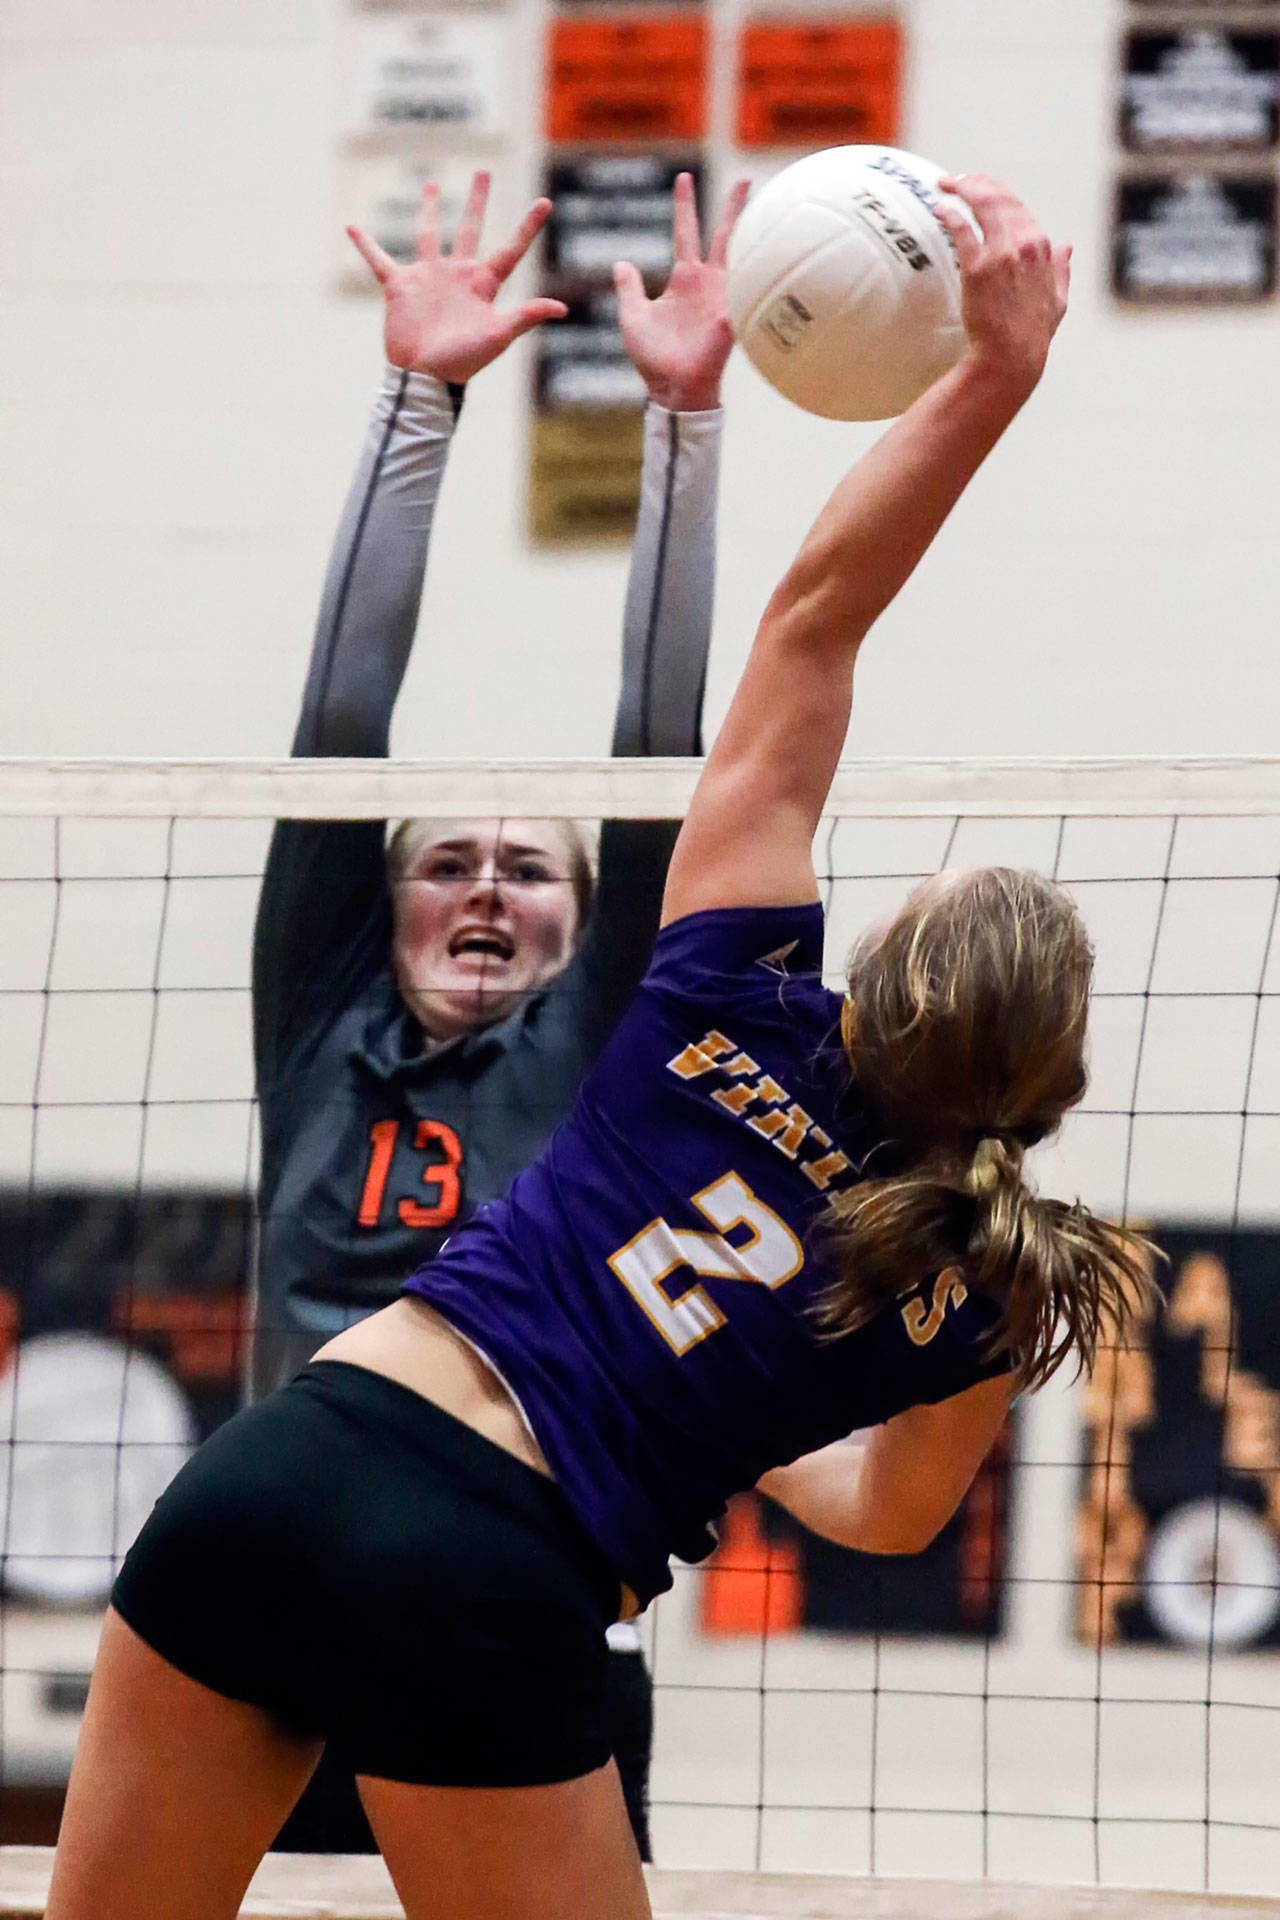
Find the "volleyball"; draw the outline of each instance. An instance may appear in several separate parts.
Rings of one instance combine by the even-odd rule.
[[[727,304],[735,336],[758,371],[784,396],[812,413],[841,420],[880,420],[900,413],[958,359],[964,346],[960,278],[952,241],[933,210],[944,199],[976,225],[966,203],[937,189],[944,170],[909,152],[882,146],[852,145],[815,152],[783,169],[749,202],[734,230],[728,250]]]

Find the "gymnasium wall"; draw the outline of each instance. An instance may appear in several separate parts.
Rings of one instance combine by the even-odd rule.
[[[344,0],[0,0],[0,661],[0,754],[270,755],[287,750],[326,556],[380,367],[378,303],[335,291],[344,216],[338,131]],[[1275,753],[1280,412],[1275,308],[1132,312],[1106,291],[1117,0],[901,0],[911,44],[904,142],[958,168],[1002,172],[1077,253],[1073,308],[1043,387],[863,656],[851,748],[869,754]],[[1207,1755],[1204,1655],[1124,1646],[1099,1655],[1073,1638],[1073,1513],[1081,1440],[1081,1398],[1064,1382],[1040,1397],[1020,1433],[1003,1634],[997,1642],[732,1638],[710,1646],[699,1628],[698,1576],[685,1573],[647,1622],[659,1692],[656,1837],[660,1862],[1200,1884],[1211,1785],[1217,1887],[1274,1887],[1280,1864],[1271,1788],[1280,1756],[1280,1673],[1273,1653],[1220,1657],[1212,1687],[1249,1708],[1216,1708]],[[421,639],[394,733],[401,755],[562,755],[607,749],[626,568],[624,549],[534,550],[524,540],[529,368],[519,348],[474,383],[437,521]],[[719,719],[765,598],[824,496],[867,436],[793,413],[738,363],[729,372],[711,721]],[[252,885],[228,881],[210,932],[178,873],[157,1071],[222,1102],[198,1138],[149,1125],[146,1174],[158,1184],[244,1183],[249,1089],[243,995],[226,1020],[183,993],[243,979]],[[1236,1115],[1199,1132],[1170,1113],[1138,1145],[1140,1201],[1163,1216],[1229,1214],[1239,1151]],[[83,870],[140,873],[137,912],[100,952],[94,894],[63,892],[89,970],[59,984],[148,986],[160,917],[160,848],[102,848],[89,835]],[[1146,876],[1114,909],[1094,894],[1104,986],[1126,992],[1150,952],[1163,850],[1144,829],[1084,846],[1076,873]],[[1264,904],[1247,880],[1226,910],[1184,890],[1160,963],[1198,987],[1255,962]],[[143,1151],[137,1126],[105,1113],[42,1130],[42,1178],[128,1187]],[[82,1091],[133,1089],[141,1044],[117,1004],[52,1057]],[[1161,1039],[1158,1103],[1176,1108],[1191,1071],[1238,1090],[1244,1040],[1206,1025]],[[1055,1174],[1109,1206],[1123,1201],[1123,1117],[1074,1130]],[[93,1626],[31,1611],[7,1622],[12,1661],[85,1664]],[[538,186],[534,88],[496,165],[495,233]],[[1108,1105],[1130,1100],[1138,1039],[1123,1009],[1099,1023]],[[1053,859],[1038,829],[995,823],[961,845],[967,858]],[[1249,1219],[1275,1221],[1275,1120],[1250,1134]],[[0,930],[36,983],[48,888]],[[0,1176],[26,1177],[30,1115],[0,1125]],[[536,60],[541,17],[531,0],[508,0],[525,65]],[[832,951],[877,902],[875,884],[838,901]],[[1242,876],[1274,867],[1274,837],[1236,847]],[[1183,874],[1220,869],[1221,852],[1191,830]],[[245,873],[262,850],[256,828],[226,870]],[[31,874],[48,872],[46,848],[22,841]],[[737,169],[723,143],[715,153],[721,187]],[[719,0],[718,31],[730,31],[737,0]],[[902,871],[896,852],[863,873]]]
[[[4,438],[0,543],[0,752],[56,754],[271,754],[288,746],[324,561],[379,365],[377,303],[334,291],[343,217],[339,140],[343,0],[3,0],[0,10],[0,391]],[[1107,212],[1113,174],[1114,0],[907,0],[910,58],[903,140],[956,167],[1000,171],[1077,251],[1074,306],[1043,389],[977,484],[863,659],[851,746],[867,753],[1237,752],[1272,748],[1280,669],[1273,638],[1280,572],[1272,515],[1280,469],[1274,309],[1136,313],[1117,309],[1106,290]],[[626,553],[531,551],[523,539],[528,369],[519,349],[475,383],[436,528],[420,653],[403,700],[394,743],[402,754],[556,754],[605,750],[614,688]],[[719,716],[768,591],[863,434],[796,414],[738,364],[730,371],[711,718]],[[512,90],[520,123],[495,160],[498,219],[509,220],[536,188],[536,88]],[[536,60],[540,20],[532,0],[510,0],[522,71]],[[721,182],[737,168],[723,144],[715,152]],[[722,0],[716,20],[727,33],[736,0]]]

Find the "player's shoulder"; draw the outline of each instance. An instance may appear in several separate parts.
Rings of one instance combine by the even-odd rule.
[[[658,934],[644,985],[651,991],[684,999],[700,1000],[747,993],[774,995],[787,986],[820,990],[825,926],[823,910],[817,900],[796,905],[730,906],[704,909],[668,922]]]

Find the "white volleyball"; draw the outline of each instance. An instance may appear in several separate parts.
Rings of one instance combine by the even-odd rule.
[[[783,169],[750,200],[733,231],[728,253],[728,310],[736,337],[759,372],[785,396],[812,413],[838,419],[883,419],[900,413],[959,358],[964,346],[960,278],[951,239],[933,212],[943,198],[973,221],[966,204],[937,190],[943,169],[902,149],[856,144],[813,153]]]

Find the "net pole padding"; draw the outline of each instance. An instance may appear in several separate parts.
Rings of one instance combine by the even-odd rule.
[[[1084,1886],[1025,1886],[986,1881],[907,1880],[849,1876],[648,1869],[646,1873],[655,1920],[856,1920],[1280,1920],[1280,1899]],[[274,1854],[264,1859],[241,1909],[241,1920],[404,1920],[384,1863],[377,1857]],[[0,1917],[4,1920],[43,1920],[53,1850],[49,1848],[0,1847]]]
[[[0,758],[0,816],[275,818],[529,817],[674,818],[684,814],[702,765],[695,759],[453,760],[121,760]],[[1139,757],[1059,759],[873,759],[845,761],[838,770],[825,812],[843,817],[942,816],[1240,816],[1280,814],[1280,757],[1198,758]]]

